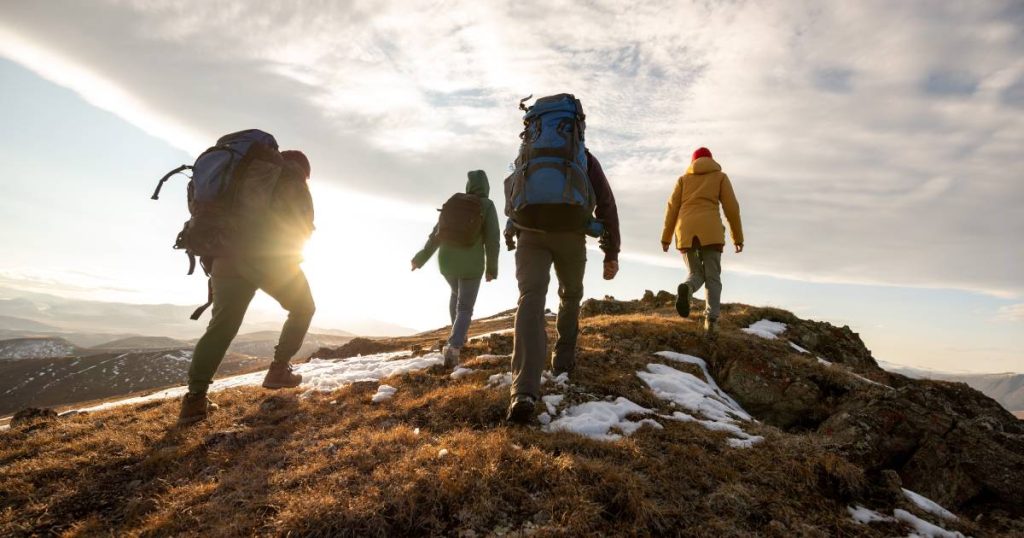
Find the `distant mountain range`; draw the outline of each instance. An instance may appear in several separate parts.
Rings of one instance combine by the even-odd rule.
[[[964,383],[994,399],[1020,418],[1024,418],[1024,373],[1003,373],[981,374],[946,372],[908,367],[878,360],[880,366],[888,371],[897,373],[916,379],[929,379],[958,382]]]
[[[0,340],[0,416],[31,406],[59,406],[128,395],[140,391],[184,384],[195,342],[162,337],[133,336],[109,341],[94,347],[79,346],[62,337],[34,337]],[[278,340],[278,331],[262,331],[239,335],[233,343],[218,372],[222,376],[244,373],[267,367]],[[351,336],[309,333],[295,358],[303,360],[322,347],[339,346],[351,340]]]
[[[195,305],[151,304],[137,304],[74,299],[0,286],[0,339],[31,337],[61,337],[78,346],[91,347],[103,345],[116,340],[143,336],[147,338],[164,337],[188,342],[201,335],[206,323],[189,320]],[[312,331],[322,335],[345,336],[394,336],[412,334],[414,330],[386,322],[365,320],[353,322],[344,330],[313,327]],[[241,332],[278,331],[281,326],[281,321],[247,320]]]

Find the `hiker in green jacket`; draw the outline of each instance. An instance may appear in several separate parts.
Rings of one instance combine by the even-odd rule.
[[[468,171],[466,194],[477,196],[480,216],[459,214],[453,207],[467,207],[474,213],[478,212],[473,200],[455,195],[445,204],[438,224],[434,228],[422,250],[415,255],[411,263],[413,271],[422,267],[435,251],[440,250],[438,257],[440,270],[451,288],[449,310],[452,326],[449,338],[443,350],[446,368],[452,368],[458,364],[461,349],[465,343],[482,277],[489,282],[497,278],[500,233],[496,209],[492,201],[488,198],[490,189],[487,177],[483,170]],[[459,233],[467,234],[467,241],[457,241]],[[463,206],[456,206],[452,202],[463,202]],[[449,228],[455,228],[455,232],[449,232]]]
[[[288,313],[271,365],[262,384],[266,388],[276,389],[299,386],[302,376],[291,371],[290,360],[300,349],[316,309],[308,282],[300,266],[303,247],[313,230],[313,206],[307,182],[310,174],[309,161],[303,153],[293,150],[281,152],[282,163],[281,178],[266,218],[239,238],[242,254],[215,258],[212,262],[210,286],[212,291],[212,317],[206,330],[195,346],[188,375],[188,392],[183,399],[179,417],[180,425],[203,420],[216,406],[207,398],[207,390],[232,341],[238,333],[247,309],[257,290],[262,290],[275,299]]]

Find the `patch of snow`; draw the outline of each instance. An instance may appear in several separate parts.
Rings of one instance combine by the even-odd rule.
[[[469,368],[461,367],[457,367],[450,375],[450,379],[457,380],[463,378],[475,371],[475,370]]]
[[[897,520],[913,529],[912,537],[931,538],[965,538],[961,532],[949,531],[920,518],[911,513],[901,509],[894,509],[893,514]]]
[[[766,339],[773,340],[786,330],[787,326],[784,323],[763,319],[754,323],[748,327],[740,330],[747,333],[755,335]]]
[[[693,375],[662,364],[647,364],[647,371],[636,372],[638,376],[649,386],[656,396],[664,400],[673,402],[687,410],[700,413],[711,420],[720,421],[729,421],[737,419],[750,421],[752,417],[730,397],[706,382]]]
[[[764,437],[749,434],[734,424],[727,422],[699,419],[686,413],[676,411],[671,415],[659,415],[663,418],[683,422],[694,422],[699,424],[712,431],[722,431],[735,436],[727,440],[727,444],[731,447],[736,448],[749,448],[764,441]]]
[[[957,516],[940,505],[922,495],[907,489],[902,488],[903,493],[912,503],[925,512],[950,521],[957,521]]]
[[[568,372],[564,372],[555,377],[551,371],[545,370],[542,375],[542,384],[544,383],[551,382],[559,386],[564,388],[568,382],[569,376]]]
[[[643,380],[657,397],[693,413],[698,413],[705,418],[701,419],[687,413],[676,411],[671,415],[661,417],[679,421],[695,422],[710,430],[726,432],[732,436],[727,442],[733,448],[749,448],[763,441],[763,437],[749,434],[736,424],[737,421],[754,421],[752,417],[733,399],[719,387],[709,372],[705,361],[698,357],[674,352],[664,351],[654,354],[660,357],[679,362],[696,365],[702,370],[705,380],[663,364],[647,364],[647,371],[640,371],[636,374]]]
[[[876,511],[867,508],[860,505],[848,506],[847,509],[850,514],[853,521],[859,524],[869,524],[875,522],[884,522],[894,521],[894,518],[882,514]]]
[[[669,351],[656,352],[655,355],[664,358],[678,362],[693,364],[700,368],[709,387],[720,397],[734,407],[742,411],[742,407],[717,385],[717,383],[711,375],[704,360],[695,356]],[[751,420],[748,414],[746,420]]]
[[[371,399],[372,403],[380,403],[391,399],[397,391],[397,388],[386,384],[381,384],[378,388],[377,392]]]
[[[420,435],[420,428],[418,427],[414,429],[414,435]]]
[[[391,352],[343,359],[312,359],[307,363],[295,365],[293,371],[303,376],[301,386],[307,389],[306,395],[315,391],[328,392],[360,381],[379,381],[390,376],[427,369],[433,366],[443,364],[443,356],[437,352],[417,357],[409,357],[409,352]],[[77,410],[83,412],[92,412],[125,405],[136,404],[182,397],[187,391],[187,387],[174,387],[143,396],[108,402]],[[247,374],[219,379],[214,381],[209,390],[215,392],[226,389],[247,386],[259,386],[267,372],[260,371]]]
[[[541,398],[546,407],[549,414],[553,416],[557,415],[556,407],[563,401],[565,395],[557,394],[548,394],[550,395],[545,395]]]
[[[476,356],[477,360],[490,363],[491,362],[500,362],[511,359],[511,355],[504,355],[486,354]]]
[[[503,373],[494,374],[489,377],[487,384],[488,387],[496,388],[506,386],[510,386],[512,382],[512,374],[508,372]]]
[[[552,419],[550,414],[546,412],[542,412],[538,417],[538,422],[543,426],[549,425]]]
[[[600,401],[588,402],[573,406],[565,410],[560,417],[542,428],[546,432],[557,432],[561,431],[575,433],[594,439],[606,441],[612,441],[620,439],[622,435],[611,432],[616,429],[626,435],[630,435],[643,425],[647,424],[657,428],[662,428],[660,424],[651,419],[644,419],[640,421],[630,421],[626,416],[653,414],[652,410],[643,407],[623,397],[618,397],[612,402]]]
[[[442,458],[448,455],[449,453],[448,449],[443,448],[439,450],[438,455],[439,458]]]
[[[507,329],[497,330],[477,335],[470,338],[469,337],[469,341],[473,341],[482,340],[493,335],[506,334],[514,332],[514,328],[509,328]]]
[[[831,366],[833,363],[820,357],[816,357],[818,363],[827,366]]]
[[[807,354],[811,354],[811,352],[804,348],[792,342],[788,342],[790,347],[801,353]]]

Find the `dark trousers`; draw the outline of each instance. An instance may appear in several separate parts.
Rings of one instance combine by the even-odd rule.
[[[552,361],[553,369],[569,369],[575,361],[580,301],[583,295],[583,280],[586,264],[585,235],[575,232],[544,233],[521,231],[516,254],[516,273],[520,294],[515,323],[515,334],[512,367],[513,380],[511,390],[513,396],[521,394],[539,398],[542,373],[546,363],[547,347],[545,304],[552,264],[559,284],[558,292],[560,300],[557,322],[558,336]]]
[[[205,393],[209,386],[232,341],[238,332],[248,307],[257,290],[261,289],[276,300],[289,314],[284,324],[275,352],[274,361],[286,363],[300,350],[315,310],[315,306],[307,279],[299,266],[295,264],[262,264],[252,265],[239,263],[230,276],[218,275],[216,269],[211,279],[213,291],[212,318],[204,334],[196,344],[189,371],[189,392]]]

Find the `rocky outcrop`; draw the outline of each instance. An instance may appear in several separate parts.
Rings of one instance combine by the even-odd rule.
[[[324,347],[320,349],[311,356],[314,358],[333,359],[342,358],[348,358],[363,355],[367,355],[400,350],[406,347],[400,344],[382,340],[374,340],[362,337],[358,337],[336,348]]]
[[[10,427],[22,427],[24,426],[56,419],[59,415],[53,409],[45,408],[36,408],[32,407],[20,410],[13,415],[10,421]]]
[[[789,340],[830,361],[847,365],[857,368],[877,368],[878,364],[858,334],[852,331],[849,326],[837,327],[828,323],[808,320],[799,320],[788,326],[785,335]]]
[[[1018,515],[1024,513],[1024,425],[994,401],[964,384],[917,380],[896,389],[867,397],[857,396],[847,399],[834,414],[820,425],[817,431],[852,461],[871,471],[894,468],[908,487],[946,506],[954,506],[969,512],[974,508],[999,508]]]

